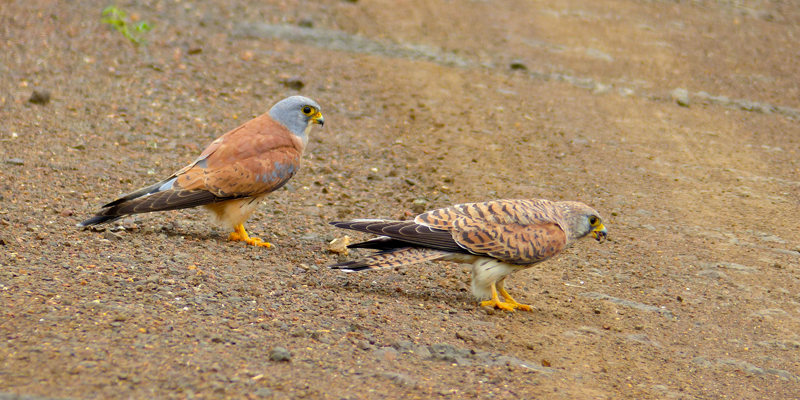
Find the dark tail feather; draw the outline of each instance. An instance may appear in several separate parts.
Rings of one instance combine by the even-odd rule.
[[[379,269],[399,267],[416,264],[426,261],[434,261],[453,253],[444,251],[424,248],[405,247],[389,250],[381,251],[361,259],[339,263],[329,266],[332,269],[338,269],[351,272]]]
[[[358,272],[373,269],[368,263],[363,260],[353,260],[355,261],[350,261],[334,264],[329,266],[329,268],[334,269],[339,269],[348,272]]]
[[[158,192],[160,187],[172,178],[170,178],[163,181],[156,183],[152,185],[124,195],[117,199],[113,201],[102,206],[102,208],[107,208],[119,205],[128,201],[133,200],[146,195],[151,194]]]
[[[121,216],[113,216],[97,215],[77,224],[78,227],[85,227],[97,225],[105,223],[112,222],[123,217]]]
[[[85,227],[108,223],[115,221],[125,216],[126,213],[117,213],[113,211],[125,203],[143,196],[157,192],[161,186],[173,177],[127,194],[113,201],[102,206],[103,209],[96,215],[76,225],[79,227]]]
[[[362,248],[380,250],[392,250],[405,247],[408,247],[409,244],[401,241],[384,236],[381,237],[373,238],[366,241],[352,244],[346,246],[351,249]]]
[[[151,212],[184,209],[229,200],[236,197],[221,198],[208,191],[196,189],[192,190],[179,190],[169,189],[129,200],[119,199],[107,205],[93,217],[82,222],[77,226],[82,227],[111,222],[128,215]]]

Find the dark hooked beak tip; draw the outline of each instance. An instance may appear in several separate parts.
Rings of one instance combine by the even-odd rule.
[[[605,227],[601,225],[600,227],[592,232],[592,236],[599,242],[602,242],[606,240],[608,235]]]
[[[324,118],[319,112],[312,120],[316,123],[320,125],[322,128],[324,125]]]

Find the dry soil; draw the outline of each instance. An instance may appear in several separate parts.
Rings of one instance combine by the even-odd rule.
[[[129,24],[148,20],[155,27],[138,48],[100,20],[105,1],[3,0],[0,4],[0,379],[0,398],[325,398],[800,399],[800,163],[800,52],[800,7],[788,1],[662,1],[520,0],[122,1],[116,5],[128,13]],[[347,234],[357,241],[367,236],[334,230],[327,221],[359,217],[406,218],[429,208],[497,198],[539,198],[586,201],[605,216],[611,239],[602,245],[587,239],[553,260],[509,278],[510,291],[535,311],[509,313],[478,308],[469,294],[467,266],[447,263],[360,274],[341,274],[324,266],[351,257],[328,252],[328,241]],[[314,132],[300,171],[288,186],[270,196],[248,222],[250,231],[276,244],[271,250],[233,243],[198,210],[141,215],[97,232],[74,226],[116,196],[154,182],[185,165],[216,137],[296,93],[320,102],[327,124]]]

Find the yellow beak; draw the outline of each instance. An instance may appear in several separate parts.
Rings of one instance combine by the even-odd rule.
[[[320,126],[324,126],[324,118],[322,114],[319,111],[311,118],[312,122],[319,124]]]
[[[593,238],[600,242],[606,239],[607,237],[607,231],[603,224],[599,224],[591,233]]]

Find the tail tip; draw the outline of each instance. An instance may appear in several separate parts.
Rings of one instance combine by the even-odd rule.
[[[330,265],[328,267],[329,269],[333,269],[348,273],[353,272],[358,272],[366,270],[373,269],[369,265],[359,264],[359,261],[350,261],[348,262]]]
[[[96,215],[75,225],[80,228],[84,228],[109,222],[119,218],[119,216],[110,216]]]

